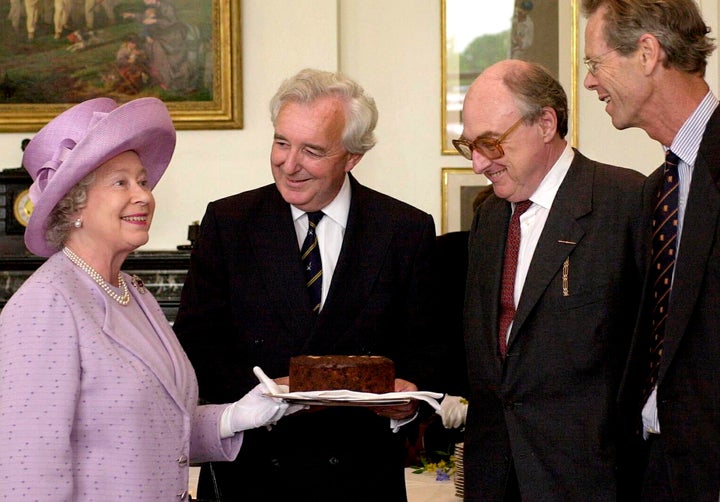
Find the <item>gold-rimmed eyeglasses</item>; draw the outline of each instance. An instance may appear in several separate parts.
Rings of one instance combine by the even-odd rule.
[[[588,72],[593,75],[596,75],[599,66],[604,58],[613,52],[618,50],[622,46],[617,46],[599,55],[589,58],[584,58],[583,62]]]
[[[504,156],[504,151],[501,144],[519,125],[525,121],[525,117],[521,117],[502,134],[499,138],[495,139],[480,136],[472,141],[462,138],[452,140],[452,144],[460,154],[468,160],[472,160],[472,154],[474,150],[478,150],[483,156],[489,160],[495,160]]]

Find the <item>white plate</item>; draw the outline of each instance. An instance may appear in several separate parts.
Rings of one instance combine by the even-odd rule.
[[[298,404],[312,406],[352,407],[380,407],[402,405],[409,403],[412,399],[395,399],[391,400],[383,399],[373,399],[363,400],[340,398],[325,398],[295,397],[281,398],[289,404]]]
[[[363,407],[394,406],[406,404],[413,400],[421,400],[428,403],[437,410],[439,406],[436,400],[442,397],[442,394],[422,391],[412,392],[395,392],[380,394],[357,392],[346,390],[331,390],[327,391],[309,391],[286,393],[271,393],[270,395],[292,404],[320,405],[325,406],[358,406]]]

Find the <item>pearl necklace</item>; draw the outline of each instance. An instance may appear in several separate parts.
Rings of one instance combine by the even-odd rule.
[[[111,299],[124,306],[128,304],[130,300],[130,296],[128,287],[120,273],[118,273],[118,280],[119,286],[123,291],[122,295],[117,294],[104,279],[100,274],[72,251],[68,247],[64,247],[63,250],[64,254],[76,265],[90,276],[96,284],[98,284],[101,288]]]

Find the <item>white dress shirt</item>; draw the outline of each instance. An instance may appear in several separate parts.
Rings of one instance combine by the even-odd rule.
[[[351,187],[349,178],[346,174],[345,180],[339,192],[330,204],[321,209],[324,215],[316,227],[316,233],[320,250],[323,271],[322,282],[321,309],[324,304],[328,294],[334,271],[336,267],[342,245],[348,217],[351,199]],[[307,213],[291,205],[291,209],[298,241],[298,249],[300,250],[307,234],[308,226]]]
[[[515,305],[518,305],[531,262],[556,194],[565,177],[574,158],[574,151],[568,144],[556,162],[543,179],[537,189],[530,198],[532,205],[520,218],[521,236],[515,282],[514,297]],[[512,322],[506,334],[507,339],[512,328]],[[516,207],[513,202],[513,212]]]

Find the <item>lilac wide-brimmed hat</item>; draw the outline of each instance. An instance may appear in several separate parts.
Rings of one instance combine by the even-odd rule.
[[[171,117],[164,103],[158,99],[149,97],[134,100],[121,105],[109,98],[96,98],[78,104],[60,114],[46,125],[31,139],[24,152],[23,165],[33,179],[30,189],[30,198],[34,206],[25,233],[25,244],[30,251],[39,256],[48,257],[57,251],[46,241],[47,219],[58,203],[79,181],[107,161],[124,152],[131,151],[137,153],[146,171],[150,188],[154,188],[170,162],[175,146],[176,136]]]

